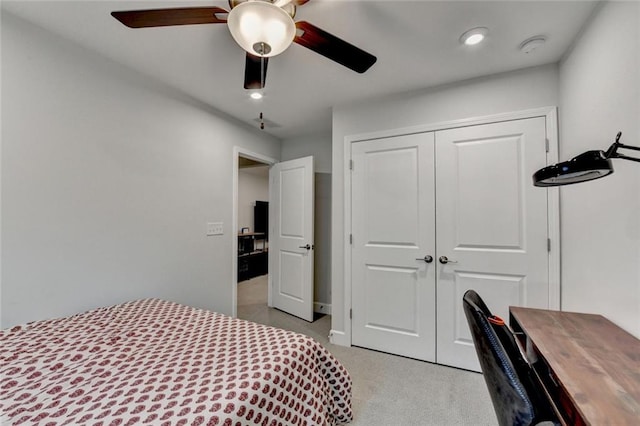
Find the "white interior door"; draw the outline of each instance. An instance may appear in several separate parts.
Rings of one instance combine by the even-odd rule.
[[[299,159],[278,163],[271,167],[269,181],[270,204],[269,209],[270,224],[269,273],[272,289],[272,303],[274,307],[308,321],[313,321],[313,300],[314,230],[313,226],[314,198],[314,176],[313,157],[305,157]]]
[[[354,143],[351,149],[353,165],[351,173],[352,219],[352,344],[423,360],[435,361],[435,262],[425,263],[425,256],[435,257],[434,212],[434,133],[422,133]]]
[[[479,371],[479,365],[463,310],[462,298],[466,289],[474,289],[479,293],[493,313],[507,320],[509,305],[547,308],[549,303],[547,204],[546,191],[532,186],[531,175],[540,165],[546,163],[545,118],[535,118],[460,128],[436,132],[436,179],[437,255],[447,257],[450,261],[445,264],[438,261],[437,302],[437,363]]]

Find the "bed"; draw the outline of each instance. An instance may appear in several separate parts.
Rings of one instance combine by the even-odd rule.
[[[229,317],[221,314],[156,299],[145,299],[93,310],[66,318],[39,321],[0,331],[0,423],[4,425],[86,425],[106,426],[147,424],[154,425],[330,425],[346,423],[352,419],[351,402],[351,380],[345,368],[322,346],[312,338],[292,332]]]

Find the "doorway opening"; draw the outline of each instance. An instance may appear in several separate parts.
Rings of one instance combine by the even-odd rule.
[[[269,209],[269,169],[275,160],[237,148],[234,151],[234,185],[233,244],[232,279],[233,315],[245,319],[254,319],[270,305],[270,282],[268,273],[269,225],[268,213]]]
[[[238,233],[232,236],[232,315],[239,316],[238,311],[242,302],[243,314],[241,318],[258,322],[274,308],[312,323],[314,316],[314,261],[315,257],[314,228],[314,176],[313,157],[309,156],[277,163],[263,156],[248,152],[236,147],[233,160],[233,230]],[[256,188],[247,186],[250,195],[245,195],[240,181],[245,177],[243,169],[252,169],[264,165],[269,165],[268,190],[268,232],[255,232],[255,209],[263,207],[264,192],[257,196],[251,193]],[[266,268],[267,303],[257,303],[251,297],[246,308],[244,299],[239,303],[238,290],[246,278],[263,277]],[[250,212],[254,212],[253,219],[242,219],[242,205]],[[239,167],[247,160],[250,167]],[[249,308],[248,317],[243,315]]]

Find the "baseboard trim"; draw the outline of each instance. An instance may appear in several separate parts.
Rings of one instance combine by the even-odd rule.
[[[326,314],[331,315],[331,304],[322,303],[316,302],[314,302],[314,311],[315,313]]]

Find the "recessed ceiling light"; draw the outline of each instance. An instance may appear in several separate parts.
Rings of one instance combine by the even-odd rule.
[[[543,36],[534,36],[524,41],[520,44],[519,49],[523,52],[528,54],[537,48],[541,46],[546,42],[546,38]]]
[[[479,27],[468,30],[460,37],[460,42],[466,45],[475,45],[479,43],[484,40],[484,39],[488,33],[488,29],[485,27]]]
[[[255,100],[259,100],[262,99],[263,96],[261,92],[252,92],[250,95],[251,98]]]

